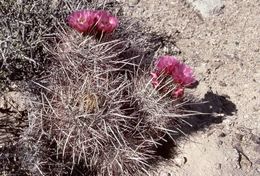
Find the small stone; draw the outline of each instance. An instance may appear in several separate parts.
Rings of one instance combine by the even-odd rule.
[[[204,18],[209,17],[213,15],[217,15],[221,13],[223,8],[225,7],[223,1],[221,0],[188,0],[195,8],[195,9],[199,11]]]
[[[218,137],[225,137],[227,135],[225,133],[221,132]]]
[[[182,166],[187,162],[187,158],[185,157],[177,157],[179,158],[175,158],[174,161],[175,164],[180,167],[181,166]]]
[[[139,0],[129,0],[129,4],[132,6],[136,5],[141,1]]]
[[[221,81],[219,81],[219,85],[223,87],[226,87],[227,85],[225,82]]]
[[[243,137],[243,135],[241,134],[236,133],[235,136],[238,141],[242,141]]]
[[[223,141],[219,140],[217,144],[220,145],[224,144],[223,143]]]
[[[217,163],[216,165],[216,169],[219,169],[217,170],[221,169],[222,166],[221,163]]]
[[[160,171],[159,174],[161,176],[171,176],[171,173],[169,173],[166,171]]]

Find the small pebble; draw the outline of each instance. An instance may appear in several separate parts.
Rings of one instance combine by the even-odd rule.
[[[218,137],[225,137],[227,135],[225,133],[221,132]]]
[[[219,85],[223,87],[226,87],[227,85],[225,82],[221,81],[219,81]]]
[[[136,5],[141,1],[139,0],[129,0],[129,4],[132,6]]]
[[[185,157],[177,157],[179,158],[175,158],[174,161],[177,166],[182,166],[187,162],[187,158]]]
[[[223,143],[223,141],[219,140],[217,144],[220,145],[224,144]]]
[[[221,169],[222,166],[221,163],[217,163],[216,168],[216,169],[220,170],[218,169]]]
[[[238,141],[242,141],[243,137],[243,135],[241,134],[236,133],[235,136]]]

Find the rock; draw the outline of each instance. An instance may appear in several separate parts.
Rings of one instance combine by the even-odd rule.
[[[223,87],[226,87],[228,85],[223,81],[219,81],[219,85]]]
[[[160,172],[159,175],[162,176],[172,176],[171,173],[165,172]]]
[[[174,159],[174,163],[178,166],[180,167],[184,165],[187,161],[187,158],[185,157],[178,157]]]
[[[242,134],[236,133],[235,134],[235,139],[238,141],[242,141],[244,136]]]
[[[217,142],[218,146],[219,146],[223,144],[223,141],[220,140]]]
[[[206,18],[216,14],[220,14],[222,9],[224,8],[224,4],[222,0],[188,0],[188,2],[192,4],[196,10],[198,10],[202,16],[202,17]]]
[[[217,136],[222,138],[226,136],[226,134],[222,132]]]
[[[217,163],[216,165],[216,169],[220,170],[222,166],[221,163]]]
[[[139,0],[129,0],[129,4],[132,6],[136,5],[141,1]]]

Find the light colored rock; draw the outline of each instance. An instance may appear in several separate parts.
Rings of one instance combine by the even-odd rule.
[[[183,166],[187,161],[187,158],[186,157],[178,156],[180,157],[174,158],[174,163],[179,167]]]
[[[129,4],[132,5],[136,5],[141,1],[139,0],[129,0]]]
[[[212,15],[221,13],[221,9],[223,9],[224,5],[224,4],[222,0],[189,0],[187,1],[193,5],[195,9],[199,11],[203,17],[208,17]]]
[[[117,0],[117,2],[121,3],[125,3],[131,6],[133,6],[137,5],[140,1],[141,0]]]

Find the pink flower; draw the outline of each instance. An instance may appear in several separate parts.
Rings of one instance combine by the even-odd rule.
[[[173,72],[172,73],[172,77],[175,83],[177,83],[185,87],[189,86],[196,82],[196,78],[195,80],[192,69],[188,66],[182,63],[179,63],[175,68]]]
[[[70,26],[79,32],[81,32],[85,33],[90,31],[93,27],[96,21],[95,20],[95,13],[94,11],[86,10],[79,10],[81,11],[76,11],[71,14],[68,18],[68,22],[69,26]]]
[[[175,57],[171,56],[161,56],[163,57],[159,57],[155,64],[156,65],[156,69],[158,73],[161,73],[162,72],[166,74],[171,74],[174,70],[177,64],[178,66],[179,62]]]
[[[94,28],[99,32],[111,33],[112,32],[117,28],[118,24],[119,23],[117,18],[113,16],[109,13],[103,10],[97,11],[85,10],[81,10],[79,11],[73,12],[68,18],[68,22],[69,26],[73,28],[79,32],[81,32],[85,33],[89,32]]]
[[[158,59],[155,63],[155,71],[151,73],[152,77],[152,83],[154,87],[158,87],[159,83],[158,79],[160,78],[160,75],[163,75],[162,79],[163,79],[169,75],[172,79],[173,84],[178,87],[173,90],[172,95],[176,98],[182,97],[184,94],[184,88],[187,87],[192,86],[196,81],[195,77],[194,77],[192,69],[188,66],[183,63],[182,63],[176,58],[172,56],[163,56],[158,58]]]
[[[97,11],[95,15],[96,20],[96,24],[97,30],[101,32],[110,33],[112,32],[117,28],[118,24],[119,23],[117,18],[113,16],[109,13],[105,11]]]

